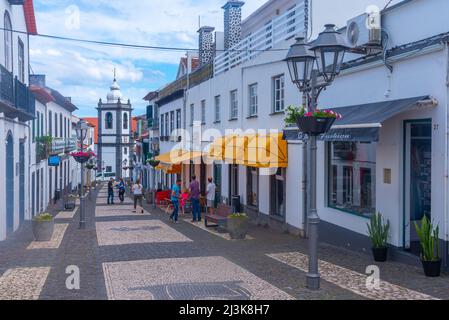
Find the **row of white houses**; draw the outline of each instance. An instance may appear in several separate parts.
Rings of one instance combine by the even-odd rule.
[[[448,179],[449,171],[448,105],[449,87],[449,21],[447,17],[449,3],[444,0],[406,0],[397,2],[381,11],[381,47],[346,55],[344,70],[329,88],[320,94],[319,108],[338,108],[346,117],[342,120],[348,129],[334,130],[318,144],[318,213],[322,221],[320,237],[325,241],[363,251],[370,249],[366,225],[373,214],[380,211],[391,224],[390,244],[396,257],[414,260],[419,248],[413,223],[426,215],[439,225],[443,259],[447,268],[449,223]],[[229,1],[223,8],[225,12],[225,33],[217,32],[211,37],[214,28],[204,27],[199,30],[200,40],[199,53],[191,53],[183,60],[176,81],[146,97],[149,103],[150,141],[153,151],[163,156],[172,150],[191,146],[177,129],[189,132],[191,138],[199,131],[218,130],[223,137],[228,129],[284,130],[285,107],[302,103],[301,93],[291,82],[284,58],[295,38],[313,30],[312,41],[324,23],[335,23],[341,32],[356,44],[353,27],[349,31],[346,22],[363,13],[368,5],[384,5],[384,1],[361,1],[339,4],[338,11],[346,14],[332,15],[323,1],[316,1],[310,14],[310,1],[277,0],[268,2],[244,21],[238,20],[243,1]],[[205,179],[211,175],[217,183],[219,202],[229,205],[233,195],[239,195],[246,211],[257,224],[265,224],[303,236],[307,234],[307,219],[304,186],[304,156],[302,140],[295,130],[286,130],[283,138],[287,141],[288,165],[268,171],[251,166],[217,161],[211,164],[182,165],[180,169],[172,165],[148,172],[148,183],[155,188],[169,188],[178,176],[186,187],[193,173],[200,177],[204,191]],[[201,135],[201,151],[207,153],[217,136]],[[363,25],[359,24],[359,41],[363,41]],[[206,54],[209,47],[217,49],[213,57]]]
[[[71,103],[70,99],[63,96],[58,92],[46,86],[44,75],[29,75],[29,36],[37,34],[33,3],[32,0],[17,1],[1,0],[0,5],[0,63],[0,143],[0,191],[0,241],[5,240],[21,227],[25,221],[40,213],[44,212],[56,195],[56,191],[68,191],[77,186],[78,169],[74,160],[69,158],[68,153],[76,148],[76,141],[74,135],[72,114],[77,108]],[[60,163],[54,167],[49,161],[52,157]]]

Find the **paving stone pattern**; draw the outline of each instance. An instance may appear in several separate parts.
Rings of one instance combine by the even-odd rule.
[[[311,291],[306,288],[307,250],[307,241],[288,234],[278,232],[264,227],[250,226],[248,240],[229,240],[229,236],[210,229],[205,230],[203,223],[191,224],[191,215],[181,216],[179,225],[169,222],[167,214],[162,210],[144,203],[145,213],[134,213],[132,200],[128,196],[122,205],[117,202],[113,205],[107,205],[107,192],[105,187],[99,190],[93,190],[90,198],[86,198],[86,229],[79,229],[79,207],[74,215],[64,212],[60,214],[61,203],[57,203],[48,211],[57,216],[53,239],[47,243],[37,243],[33,241],[31,223],[27,222],[5,241],[0,242],[0,299],[86,300],[121,299],[290,299],[340,300],[347,299],[449,299],[449,277],[445,274],[439,278],[425,278],[421,267],[392,262],[378,264],[382,281],[378,292],[366,289],[366,267],[374,264],[371,255],[355,252],[321,243],[319,247],[320,264],[322,276],[321,291]],[[76,265],[80,271],[80,290],[70,290],[66,287],[67,269]]]

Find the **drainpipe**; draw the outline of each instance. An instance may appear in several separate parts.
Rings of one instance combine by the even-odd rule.
[[[448,197],[449,187],[449,157],[448,159],[449,151],[449,116],[448,112],[449,104],[449,42],[446,41],[445,47],[446,63],[446,114],[446,139],[445,154],[446,158],[445,163],[445,216],[444,220],[445,228],[445,238],[444,236],[446,250],[445,251],[444,266],[447,270],[449,267],[449,214],[449,201]]]

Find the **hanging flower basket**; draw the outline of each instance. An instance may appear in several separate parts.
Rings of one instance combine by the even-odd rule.
[[[289,125],[296,124],[301,132],[310,135],[315,136],[323,134],[329,131],[336,120],[342,118],[341,115],[331,110],[322,110],[318,109],[314,111],[310,112],[306,112],[306,109],[303,107],[300,108],[291,106],[287,108],[287,115],[285,119],[286,124]]]
[[[151,159],[147,161],[148,164],[154,168],[158,166],[160,163],[160,161],[153,159]]]
[[[92,152],[73,152],[75,153],[71,153],[71,155],[77,162],[82,164],[88,162],[90,158],[94,155]]]
[[[335,118],[307,117],[301,117],[297,119],[297,125],[301,132],[311,135],[315,135],[315,136],[323,134],[329,131],[335,121]]]

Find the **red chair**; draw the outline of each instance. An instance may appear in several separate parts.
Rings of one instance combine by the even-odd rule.
[[[165,190],[167,191],[161,191],[156,193],[156,204],[159,205],[165,205],[167,203],[167,199],[171,198],[170,197],[170,190]]]

